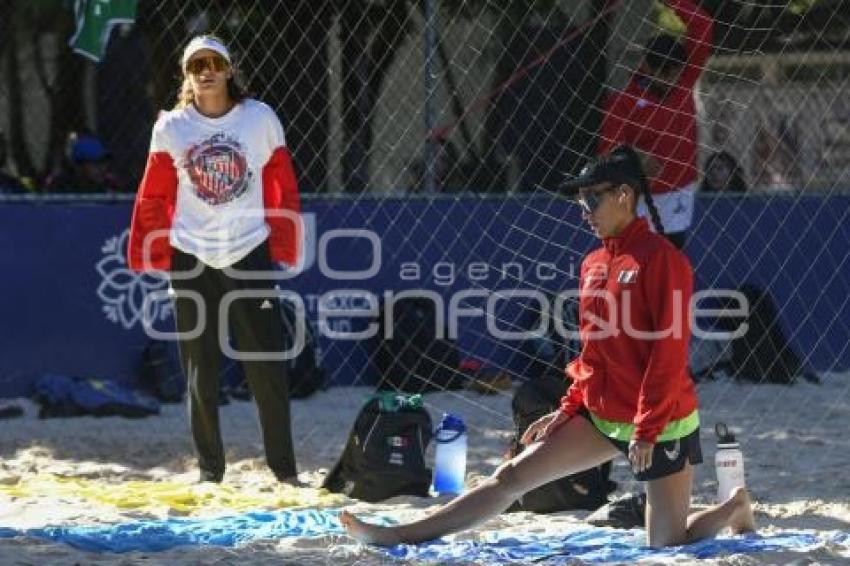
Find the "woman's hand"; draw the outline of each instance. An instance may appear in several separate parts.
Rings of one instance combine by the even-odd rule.
[[[520,442],[525,445],[542,440],[557,429],[561,425],[571,418],[559,409],[543,416],[530,425],[522,436]]]
[[[651,467],[653,454],[654,444],[646,441],[634,439],[630,441],[628,457],[634,472],[638,473],[646,471]]]

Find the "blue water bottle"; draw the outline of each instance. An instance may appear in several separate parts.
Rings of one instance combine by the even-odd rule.
[[[434,473],[431,491],[437,494],[453,494],[457,495],[463,492],[466,467],[467,438],[466,427],[460,416],[446,413],[443,417],[440,425],[435,434],[436,449]]]

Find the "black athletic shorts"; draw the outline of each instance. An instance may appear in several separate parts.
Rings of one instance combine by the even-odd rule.
[[[675,440],[659,442],[655,444],[650,468],[639,473],[633,472],[636,480],[643,481],[658,479],[677,473],[683,469],[686,461],[693,465],[702,463],[703,459],[698,429],[686,436]],[[613,439],[600,432],[603,436],[628,458],[629,442]],[[593,425],[593,421],[587,409],[583,407],[578,413]]]

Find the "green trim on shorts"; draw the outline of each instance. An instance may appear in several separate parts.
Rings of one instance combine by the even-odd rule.
[[[696,409],[691,413],[685,417],[668,423],[657,438],[656,442],[670,441],[685,437],[692,433],[699,428],[699,417],[698,410]],[[617,440],[628,442],[632,439],[636,428],[634,424],[611,421],[599,418],[590,411],[588,411],[594,424],[598,430],[608,437]]]

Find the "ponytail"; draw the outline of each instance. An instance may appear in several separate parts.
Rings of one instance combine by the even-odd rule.
[[[649,211],[651,220],[656,232],[660,235],[665,235],[665,231],[657,208],[652,197],[648,182],[647,183],[645,177],[641,183],[641,190],[647,207]]]
[[[637,184],[636,188],[639,194],[635,195],[637,201],[637,196],[642,195],[649,211],[651,220],[656,232],[660,235],[665,235],[665,231],[657,208],[651,194],[650,185],[643,167],[643,163],[639,154],[635,148],[628,146],[619,146],[613,151],[626,155],[630,165],[633,174],[632,176]]]

